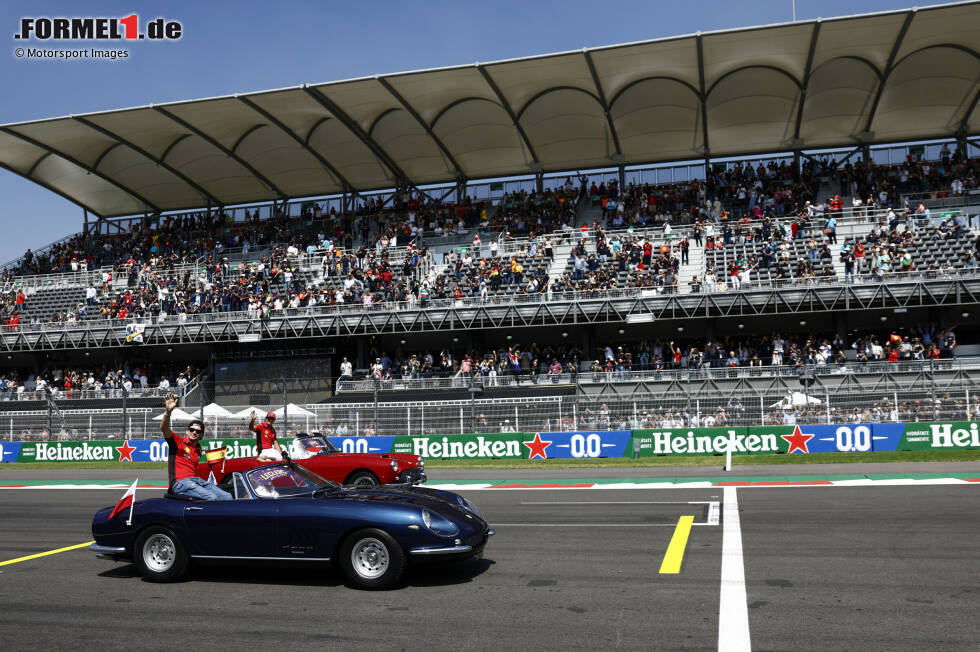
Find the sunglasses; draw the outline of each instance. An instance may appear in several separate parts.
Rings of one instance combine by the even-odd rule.
[[[204,430],[200,428],[188,428],[189,431],[192,432],[200,434],[204,432]]]

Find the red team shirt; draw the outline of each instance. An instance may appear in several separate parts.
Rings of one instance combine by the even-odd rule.
[[[274,448],[274,443],[277,439],[274,427],[264,422],[256,425],[256,432],[258,450],[259,454],[263,450]]]
[[[169,446],[168,465],[169,486],[171,489],[176,482],[183,479],[196,477],[196,469],[201,453],[201,447],[199,441],[193,441],[184,436],[180,436],[172,432],[167,441]]]

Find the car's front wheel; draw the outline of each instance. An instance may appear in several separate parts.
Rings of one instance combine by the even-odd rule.
[[[352,474],[347,480],[345,484],[357,487],[372,487],[379,486],[380,482],[376,476],[370,471],[360,471]]]
[[[341,548],[339,561],[342,572],[355,587],[367,589],[384,589],[389,588],[399,581],[405,569],[406,563],[406,556],[401,546],[387,533],[382,530],[372,528],[358,531],[348,537]]]
[[[167,528],[154,526],[146,529],[137,538],[134,551],[134,560],[141,574],[146,580],[154,582],[171,582],[180,579],[187,570],[189,558],[182,542]]]

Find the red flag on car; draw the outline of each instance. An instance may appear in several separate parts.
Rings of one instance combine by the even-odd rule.
[[[130,508],[130,519],[131,521],[133,502],[134,504],[135,493],[137,486],[138,478],[129,488],[115,506],[108,517],[111,521],[116,515],[127,508]]]

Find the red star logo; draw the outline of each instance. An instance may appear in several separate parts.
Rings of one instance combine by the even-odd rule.
[[[543,459],[547,459],[547,455],[546,451],[547,447],[551,445],[553,441],[543,441],[540,436],[540,433],[536,433],[533,441],[527,442],[521,442],[530,449],[529,459],[535,459],[537,456]]]
[[[128,440],[125,440],[122,446],[114,448],[119,452],[119,459],[118,461],[122,462],[124,461],[133,462],[132,455],[136,448],[129,445]]]
[[[789,448],[786,454],[790,454],[798,450],[804,453],[809,453],[807,442],[815,436],[814,434],[803,434],[797,424],[792,435],[781,435],[782,438],[789,443]]]

